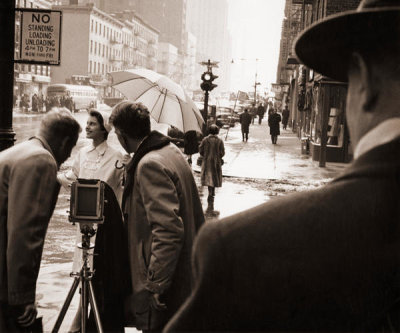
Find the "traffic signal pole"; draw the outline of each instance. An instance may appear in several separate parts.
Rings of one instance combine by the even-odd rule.
[[[208,113],[208,106],[209,92],[207,91],[205,91],[204,100],[203,118],[204,119],[203,128],[203,135],[205,136],[207,131],[207,127]]]
[[[2,86],[0,90],[0,151],[4,150],[12,146],[14,143],[15,132],[13,130],[12,125],[14,84],[14,59],[15,45],[14,41],[15,21],[15,0],[2,0],[0,3],[0,22],[2,22],[2,41],[0,44],[0,76],[2,80]]]
[[[206,65],[208,70],[204,72],[201,77],[202,81],[201,86],[200,84],[201,89],[205,92],[204,101],[203,119],[204,119],[203,130],[203,134],[205,137],[207,130],[208,108],[208,104],[209,92],[213,90],[217,85],[213,83],[213,79],[214,80],[219,77],[215,75],[212,72],[212,67],[218,67],[216,62],[211,62],[209,59],[208,62],[202,62],[199,64]]]

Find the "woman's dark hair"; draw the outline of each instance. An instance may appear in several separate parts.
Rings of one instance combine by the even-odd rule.
[[[127,101],[123,101],[114,106],[110,119],[110,121],[114,127],[126,134],[128,136],[134,139],[142,139],[150,133],[151,129],[150,120],[150,116],[149,112],[147,108],[144,104],[140,103],[136,103]]]
[[[219,132],[219,127],[217,125],[213,124],[211,125],[210,125],[209,129],[209,133],[213,135],[217,135]]]
[[[105,127],[104,124],[104,119],[101,113],[94,109],[90,109],[89,112],[89,116],[95,117],[100,125],[102,132],[103,130],[104,140],[107,140],[108,136],[108,132]]]

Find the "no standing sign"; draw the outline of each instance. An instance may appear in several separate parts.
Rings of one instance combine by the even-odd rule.
[[[15,62],[55,65],[60,65],[60,53],[61,31],[61,26],[62,12],[58,11],[31,9],[16,9],[21,12],[19,53]]]

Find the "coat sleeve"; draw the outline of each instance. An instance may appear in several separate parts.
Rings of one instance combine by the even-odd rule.
[[[49,221],[53,211],[59,188],[56,177],[57,173],[57,166],[51,156],[43,154],[30,157],[15,167],[10,174],[7,228],[8,232],[7,257],[8,281],[8,291],[9,303],[15,305],[35,302],[36,282],[39,270],[45,237]]]
[[[200,144],[199,149],[199,153],[202,157],[204,154],[204,145],[205,139],[203,139]]]
[[[57,177],[58,182],[66,189],[69,190],[69,186],[79,177],[80,167],[80,159],[81,151],[79,151],[76,155],[73,162],[72,168],[66,172],[58,172]]]
[[[221,159],[225,154],[224,144],[222,140],[220,140],[220,150],[219,148],[220,154]]]
[[[146,212],[146,216],[152,232],[151,255],[148,268],[146,288],[153,293],[158,293],[162,294],[170,285],[177,263],[184,239],[184,227],[182,219],[179,215],[180,205],[176,185],[172,177],[162,164],[154,160],[149,160],[141,164],[138,169],[138,183],[140,192]]]

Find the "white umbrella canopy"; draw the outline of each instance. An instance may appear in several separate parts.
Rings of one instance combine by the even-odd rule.
[[[149,110],[151,115],[156,122],[168,124],[173,126],[184,132],[192,130],[201,132],[204,121],[200,112],[189,96],[185,92],[182,87],[167,77],[150,70],[144,69],[131,69],[127,70],[108,73],[111,75],[113,82],[112,86],[119,91],[130,100],[143,103]]]

